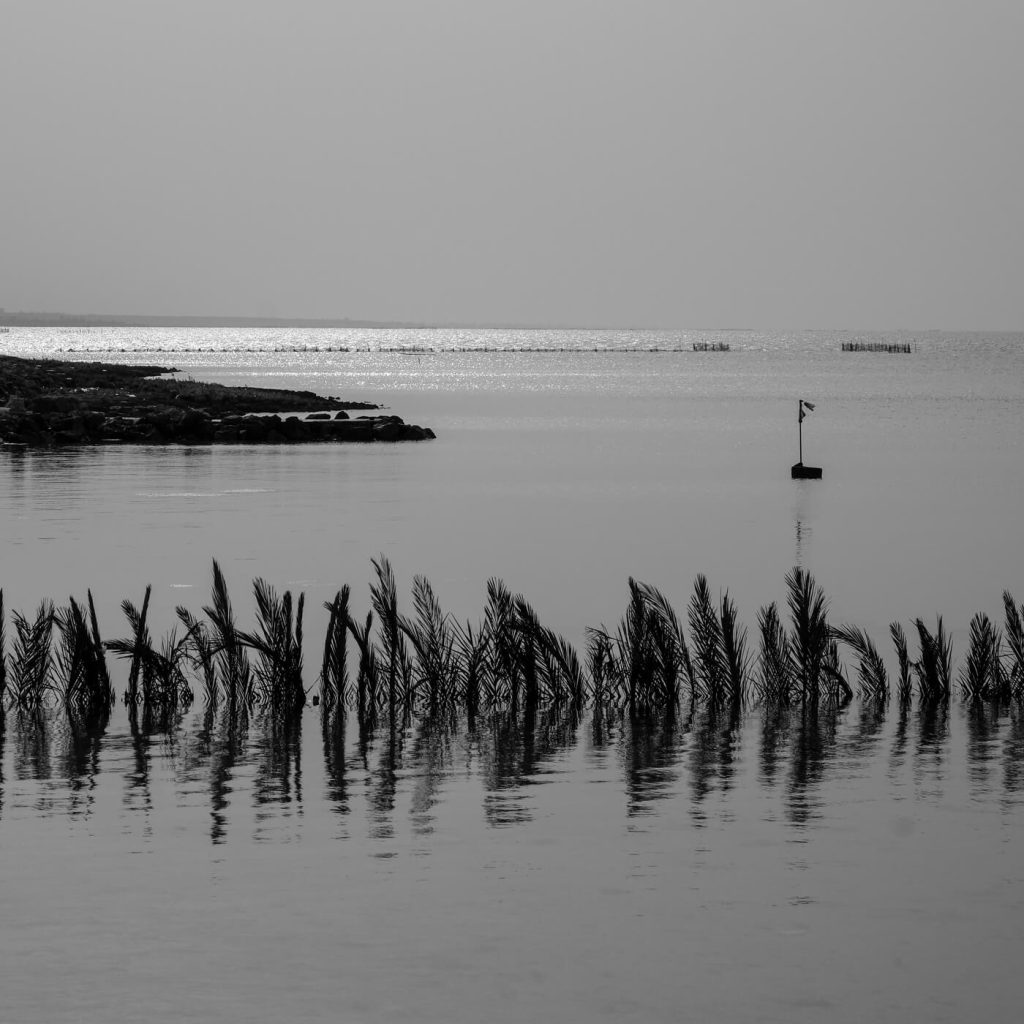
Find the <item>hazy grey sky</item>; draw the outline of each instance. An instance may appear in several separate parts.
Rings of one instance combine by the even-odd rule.
[[[1019,0],[621,0],[418,0],[414,1],[210,0],[191,2],[0,0],[0,306],[13,309],[260,315],[647,326],[1024,328],[1024,4]]]

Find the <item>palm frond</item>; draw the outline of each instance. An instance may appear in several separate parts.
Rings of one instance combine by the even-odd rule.
[[[984,613],[978,613],[971,619],[968,653],[959,673],[959,683],[962,695],[968,700],[1005,696],[1004,689],[1008,689],[1002,663],[1002,636]]]
[[[96,611],[91,590],[87,590],[87,601],[89,610],[90,636],[97,675],[98,695],[108,706],[112,705],[115,699],[114,689],[110,678],[105,655],[105,647],[101,637]]]
[[[324,605],[330,614],[325,640],[321,674],[321,695],[324,706],[344,708],[347,682],[347,652],[349,587],[346,583],[336,594],[333,601]]]
[[[793,662],[789,639],[779,617],[777,605],[773,602],[759,611],[758,620],[760,637],[759,674],[760,697],[767,701],[788,701],[793,683]]]
[[[721,697],[728,678],[724,649],[724,643],[721,623],[712,601],[707,579],[703,574],[698,574],[688,609],[690,634],[694,652],[695,673],[698,680],[699,695],[716,703]]]
[[[388,705],[393,713],[398,704],[399,686],[408,658],[403,634],[400,627],[396,580],[389,560],[383,554],[371,561],[378,580],[370,586],[372,604],[377,614],[381,649],[386,670]]]
[[[485,628],[479,627],[475,633],[468,619],[464,628],[457,621],[453,628],[462,682],[462,693],[463,699],[471,715],[475,713],[479,703],[489,652],[489,635]]]
[[[830,633],[827,619],[828,602],[822,590],[809,573],[798,566],[787,574],[786,581],[788,593],[787,599],[791,620],[790,647],[801,694],[804,698],[813,700],[818,696],[822,671],[827,658]]]
[[[952,657],[951,640],[946,636],[941,616],[937,616],[936,633],[931,633],[920,618],[915,620],[920,646],[920,657],[913,667],[917,678],[921,697],[926,700],[941,700],[949,697]]]
[[[177,606],[176,615],[186,629],[186,638],[189,662],[195,668],[200,670],[204,686],[204,702],[211,706],[217,703],[218,691],[215,644],[204,622],[194,617],[190,611],[182,606]]]
[[[50,688],[50,677],[52,662],[52,632],[54,616],[54,607],[51,601],[42,601],[34,619],[30,620],[16,611],[12,615],[15,631],[14,641],[11,652],[8,685],[15,705],[23,709],[37,709],[43,706]]]
[[[487,602],[485,608],[483,628],[487,635],[487,651],[485,687],[493,701],[507,700],[514,704],[518,704],[521,680],[521,638],[517,626],[512,595],[501,579],[491,577],[487,583]]]
[[[251,695],[252,680],[251,667],[240,640],[225,577],[216,559],[213,559],[213,583],[211,604],[203,608],[213,627],[213,640],[219,673],[229,699],[232,703],[237,699],[247,702]]]
[[[670,670],[668,662],[663,662],[663,670],[672,672],[673,678],[680,667],[692,691],[698,683],[682,625],[673,607],[663,593],[655,587],[647,583],[639,582],[638,586],[642,595],[650,610],[660,624],[660,634],[670,640],[673,658]]]
[[[449,616],[445,614],[427,578],[417,574],[413,582],[413,600],[415,619],[399,616],[399,625],[414,649],[417,661],[417,688],[426,689],[430,706],[435,710],[450,698],[457,681],[459,664],[455,651],[456,640]]]
[[[6,619],[4,607],[3,591],[0,587],[0,723],[2,720],[4,711],[7,680],[6,625]]]
[[[1006,658],[1008,665],[1006,669],[1007,684],[1012,695],[1017,698],[1024,696],[1024,604],[1019,610],[1011,593],[1007,590],[1003,594],[1005,618],[1004,633],[1007,647]]]
[[[593,697],[596,704],[602,706],[609,701],[616,701],[622,678],[619,664],[615,655],[615,643],[603,625],[601,628],[587,627],[587,659]]]
[[[883,697],[888,692],[888,676],[884,661],[868,634],[861,628],[850,625],[843,625],[832,629],[833,637],[852,650],[858,660],[857,668],[861,694],[869,698]]]
[[[747,651],[747,633],[745,628],[739,625],[737,611],[735,604],[726,591],[721,600],[721,613],[722,655],[730,700],[737,701],[742,699],[746,692],[749,670],[749,655]]]
[[[901,625],[894,621],[890,626],[890,633],[896,650],[899,670],[898,691],[898,698],[901,704],[905,704],[911,699],[912,691],[912,677],[911,673],[912,665],[909,656],[907,638]]]

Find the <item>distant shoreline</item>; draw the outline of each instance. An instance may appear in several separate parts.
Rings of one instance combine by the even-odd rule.
[[[630,330],[626,328],[585,327],[558,325],[473,323],[438,323],[364,320],[345,318],[250,317],[244,316],[174,316],[64,313],[11,311],[0,309],[0,327],[27,327],[100,328],[123,327],[152,328],[345,329],[407,330],[581,330]],[[631,328],[635,330],[654,330],[658,328]]]
[[[32,312],[14,312],[3,310],[0,314],[0,326],[23,327],[121,327],[229,328],[233,327],[256,328],[309,328],[313,329],[334,328],[422,329],[430,326],[423,324],[343,319],[325,319],[195,316],[161,316]]]

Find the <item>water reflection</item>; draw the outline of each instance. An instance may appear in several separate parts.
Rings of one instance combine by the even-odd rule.
[[[350,767],[346,762],[345,715],[344,710],[324,704],[321,710],[320,719],[325,782],[324,793],[328,805],[338,814],[343,816],[348,814],[350,810],[349,786],[347,777]]]
[[[1010,706],[1008,715],[1009,725],[1003,744],[1003,778],[1002,783],[1004,796],[1007,801],[1024,791],[1024,711],[1020,704],[1015,703]]]
[[[1024,789],[1024,715],[1019,704],[1006,702],[888,701],[884,697],[851,703],[820,701],[746,708],[737,703],[679,708],[669,713],[632,713],[611,708],[523,707],[468,716],[447,711],[421,718],[369,721],[334,707],[281,716],[224,701],[185,713],[170,708],[134,706],[93,717],[46,711],[12,712],[0,721],[0,816],[9,817],[13,784],[17,808],[37,816],[92,817],[119,780],[120,828],[149,839],[169,811],[206,811],[209,843],[217,845],[236,839],[286,841],[299,837],[311,812],[327,810],[341,839],[364,833],[378,855],[393,856],[402,830],[425,842],[433,836],[454,780],[476,784],[486,824],[495,828],[527,826],[536,818],[541,786],[574,786],[596,778],[614,783],[624,796],[627,828],[681,799],[695,827],[729,822],[754,791],[778,802],[779,816],[798,836],[815,827],[860,784],[898,791],[909,782],[914,800],[938,800],[952,777],[964,779],[973,799],[1017,804]],[[311,752],[303,748],[303,729],[318,729],[319,741]],[[316,798],[305,795],[310,778]]]
[[[244,760],[248,745],[249,712],[246,705],[229,701],[219,710],[214,706],[208,706],[203,717],[203,728],[200,734],[203,747],[208,753],[209,766],[208,781],[210,800],[210,836],[213,844],[224,843],[227,832],[227,809],[230,801],[231,785],[238,764]]]
[[[913,760],[913,771],[915,786],[921,795],[941,796],[944,788],[946,754],[950,736],[949,715],[949,697],[942,699],[920,700],[917,715],[917,739]]]
[[[791,710],[791,758],[786,782],[785,805],[787,819],[794,825],[805,828],[814,820],[822,816],[821,788],[827,768],[835,758],[837,747],[837,724],[845,706],[832,702],[804,702]]]
[[[99,714],[85,714],[72,710],[67,715],[67,738],[60,763],[61,776],[67,779],[69,790],[69,814],[88,816],[94,804],[100,771],[102,746],[109,721],[109,709],[105,709]]]
[[[48,780],[51,775],[51,741],[56,730],[49,728],[48,715],[44,709],[36,709],[19,709],[10,719],[14,740],[15,751],[14,774],[19,781],[33,780],[40,781]]]
[[[675,792],[680,772],[680,743],[685,730],[673,708],[664,713],[637,712],[624,716],[620,749],[625,778],[625,789],[627,797],[627,815],[631,818],[655,812],[654,804]]]
[[[301,818],[303,813],[302,794],[301,739],[302,716],[294,713],[278,714],[263,713],[259,717],[254,730],[253,747],[255,774],[252,784],[252,796],[256,811],[257,828],[255,838],[260,839],[267,838],[269,827],[280,824],[279,819]]]
[[[733,702],[725,705],[711,704],[696,713],[692,728],[692,742],[690,758],[692,816],[696,824],[704,823],[706,816],[702,806],[712,792],[727,793],[732,788],[737,757],[741,742],[741,709],[739,703]]]
[[[974,699],[965,708],[967,726],[968,766],[968,776],[972,798],[980,799],[989,792],[990,774],[1001,754],[1003,725],[1011,709],[1010,703],[997,699],[988,700]]]
[[[575,745],[581,716],[579,708],[551,707],[540,711],[529,705],[525,710],[511,709],[494,712],[488,717],[480,716],[476,733],[476,744],[480,753],[482,781],[486,792],[484,807],[487,823],[497,827],[532,821],[530,787],[543,781],[542,776],[553,771],[556,760]]]

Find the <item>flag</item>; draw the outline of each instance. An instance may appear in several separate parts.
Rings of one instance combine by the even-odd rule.
[[[805,417],[805,408],[811,411],[814,411],[815,405],[804,400],[800,400],[799,407],[799,412],[798,423],[801,423]]]

